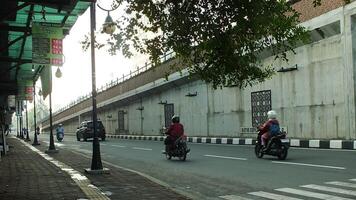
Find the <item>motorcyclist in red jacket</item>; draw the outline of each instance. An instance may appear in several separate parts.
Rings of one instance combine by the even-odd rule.
[[[262,125],[258,128],[260,132],[261,135],[262,133],[261,140],[261,144],[265,147],[266,147],[266,143],[270,137],[270,129],[272,125],[273,124],[277,124],[279,127],[279,123],[277,119],[277,114],[274,110],[270,110],[267,114],[268,118],[268,120]]]
[[[169,128],[165,133],[167,136],[164,142],[165,144],[166,145],[171,149],[175,141],[180,137],[184,135],[184,126],[180,123],[180,119],[178,115],[174,115],[172,118],[172,122]]]

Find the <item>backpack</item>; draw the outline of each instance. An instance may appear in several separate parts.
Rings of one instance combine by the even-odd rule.
[[[280,133],[280,129],[279,124],[273,123],[272,123],[269,128],[269,132],[271,136],[275,136],[279,134]]]

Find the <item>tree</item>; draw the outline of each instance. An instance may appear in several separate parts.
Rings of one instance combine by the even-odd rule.
[[[292,51],[300,41],[306,42],[309,36],[308,31],[298,25],[299,15],[286,0],[197,0],[193,1],[185,0],[116,0],[115,4],[127,13],[115,22],[119,30],[108,39],[107,43],[110,47],[110,53],[114,54],[118,50],[122,51],[125,56],[130,57],[133,50],[149,55],[153,64],[158,65],[160,61],[159,57],[168,51],[173,50],[182,64],[186,65],[192,74],[197,74],[202,79],[216,87],[231,86],[245,87],[263,81],[271,76],[274,72],[273,66],[263,66],[259,57],[260,53],[267,50],[283,60],[287,60],[286,51]],[[314,5],[320,4],[322,0],[313,0]]]

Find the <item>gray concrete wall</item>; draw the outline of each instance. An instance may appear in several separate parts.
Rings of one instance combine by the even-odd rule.
[[[283,127],[287,129],[290,138],[341,139],[356,139],[355,124],[355,74],[355,23],[356,3],[354,2],[346,6],[339,8],[303,23],[304,26],[312,30],[337,21],[340,27],[340,32],[324,39],[299,47],[295,49],[296,54],[288,53],[289,63],[271,57],[265,58],[262,63],[267,66],[273,63],[277,70],[281,68],[288,68],[297,65],[297,70],[286,72],[278,72],[269,80],[257,85],[243,89],[233,87],[214,90],[211,86],[199,80],[193,81],[178,81],[186,77],[175,74],[167,81],[159,79],[160,75],[155,75],[153,80],[137,84],[129,90],[111,89],[121,91],[114,94],[107,91],[107,95],[100,97],[98,116],[104,123],[107,133],[112,134],[117,133],[118,123],[118,110],[125,110],[125,133],[134,134],[157,135],[164,124],[164,106],[158,102],[174,103],[175,114],[181,115],[181,120],[185,127],[186,133],[190,136],[206,136],[217,137],[221,136],[242,137],[241,127],[252,127],[251,92],[266,90],[271,90],[272,96],[272,108],[279,113],[279,119]],[[69,132],[74,131],[79,121],[90,118],[90,107],[88,106],[65,116],[57,116],[56,122],[69,121],[65,125]],[[197,96],[189,97],[185,95],[197,92]],[[160,90],[153,90],[159,86]]]

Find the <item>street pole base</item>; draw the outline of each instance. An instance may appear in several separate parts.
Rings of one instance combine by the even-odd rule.
[[[49,154],[53,153],[57,153],[60,151],[55,149],[53,150],[48,149],[48,150],[45,151],[45,153]]]
[[[36,146],[41,144],[37,142],[36,144],[35,142],[31,145]]]
[[[96,170],[93,170],[89,168],[86,168],[85,171],[86,173],[95,175],[98,174],[110,174],[110,170],[107,168],[100,169]]]

